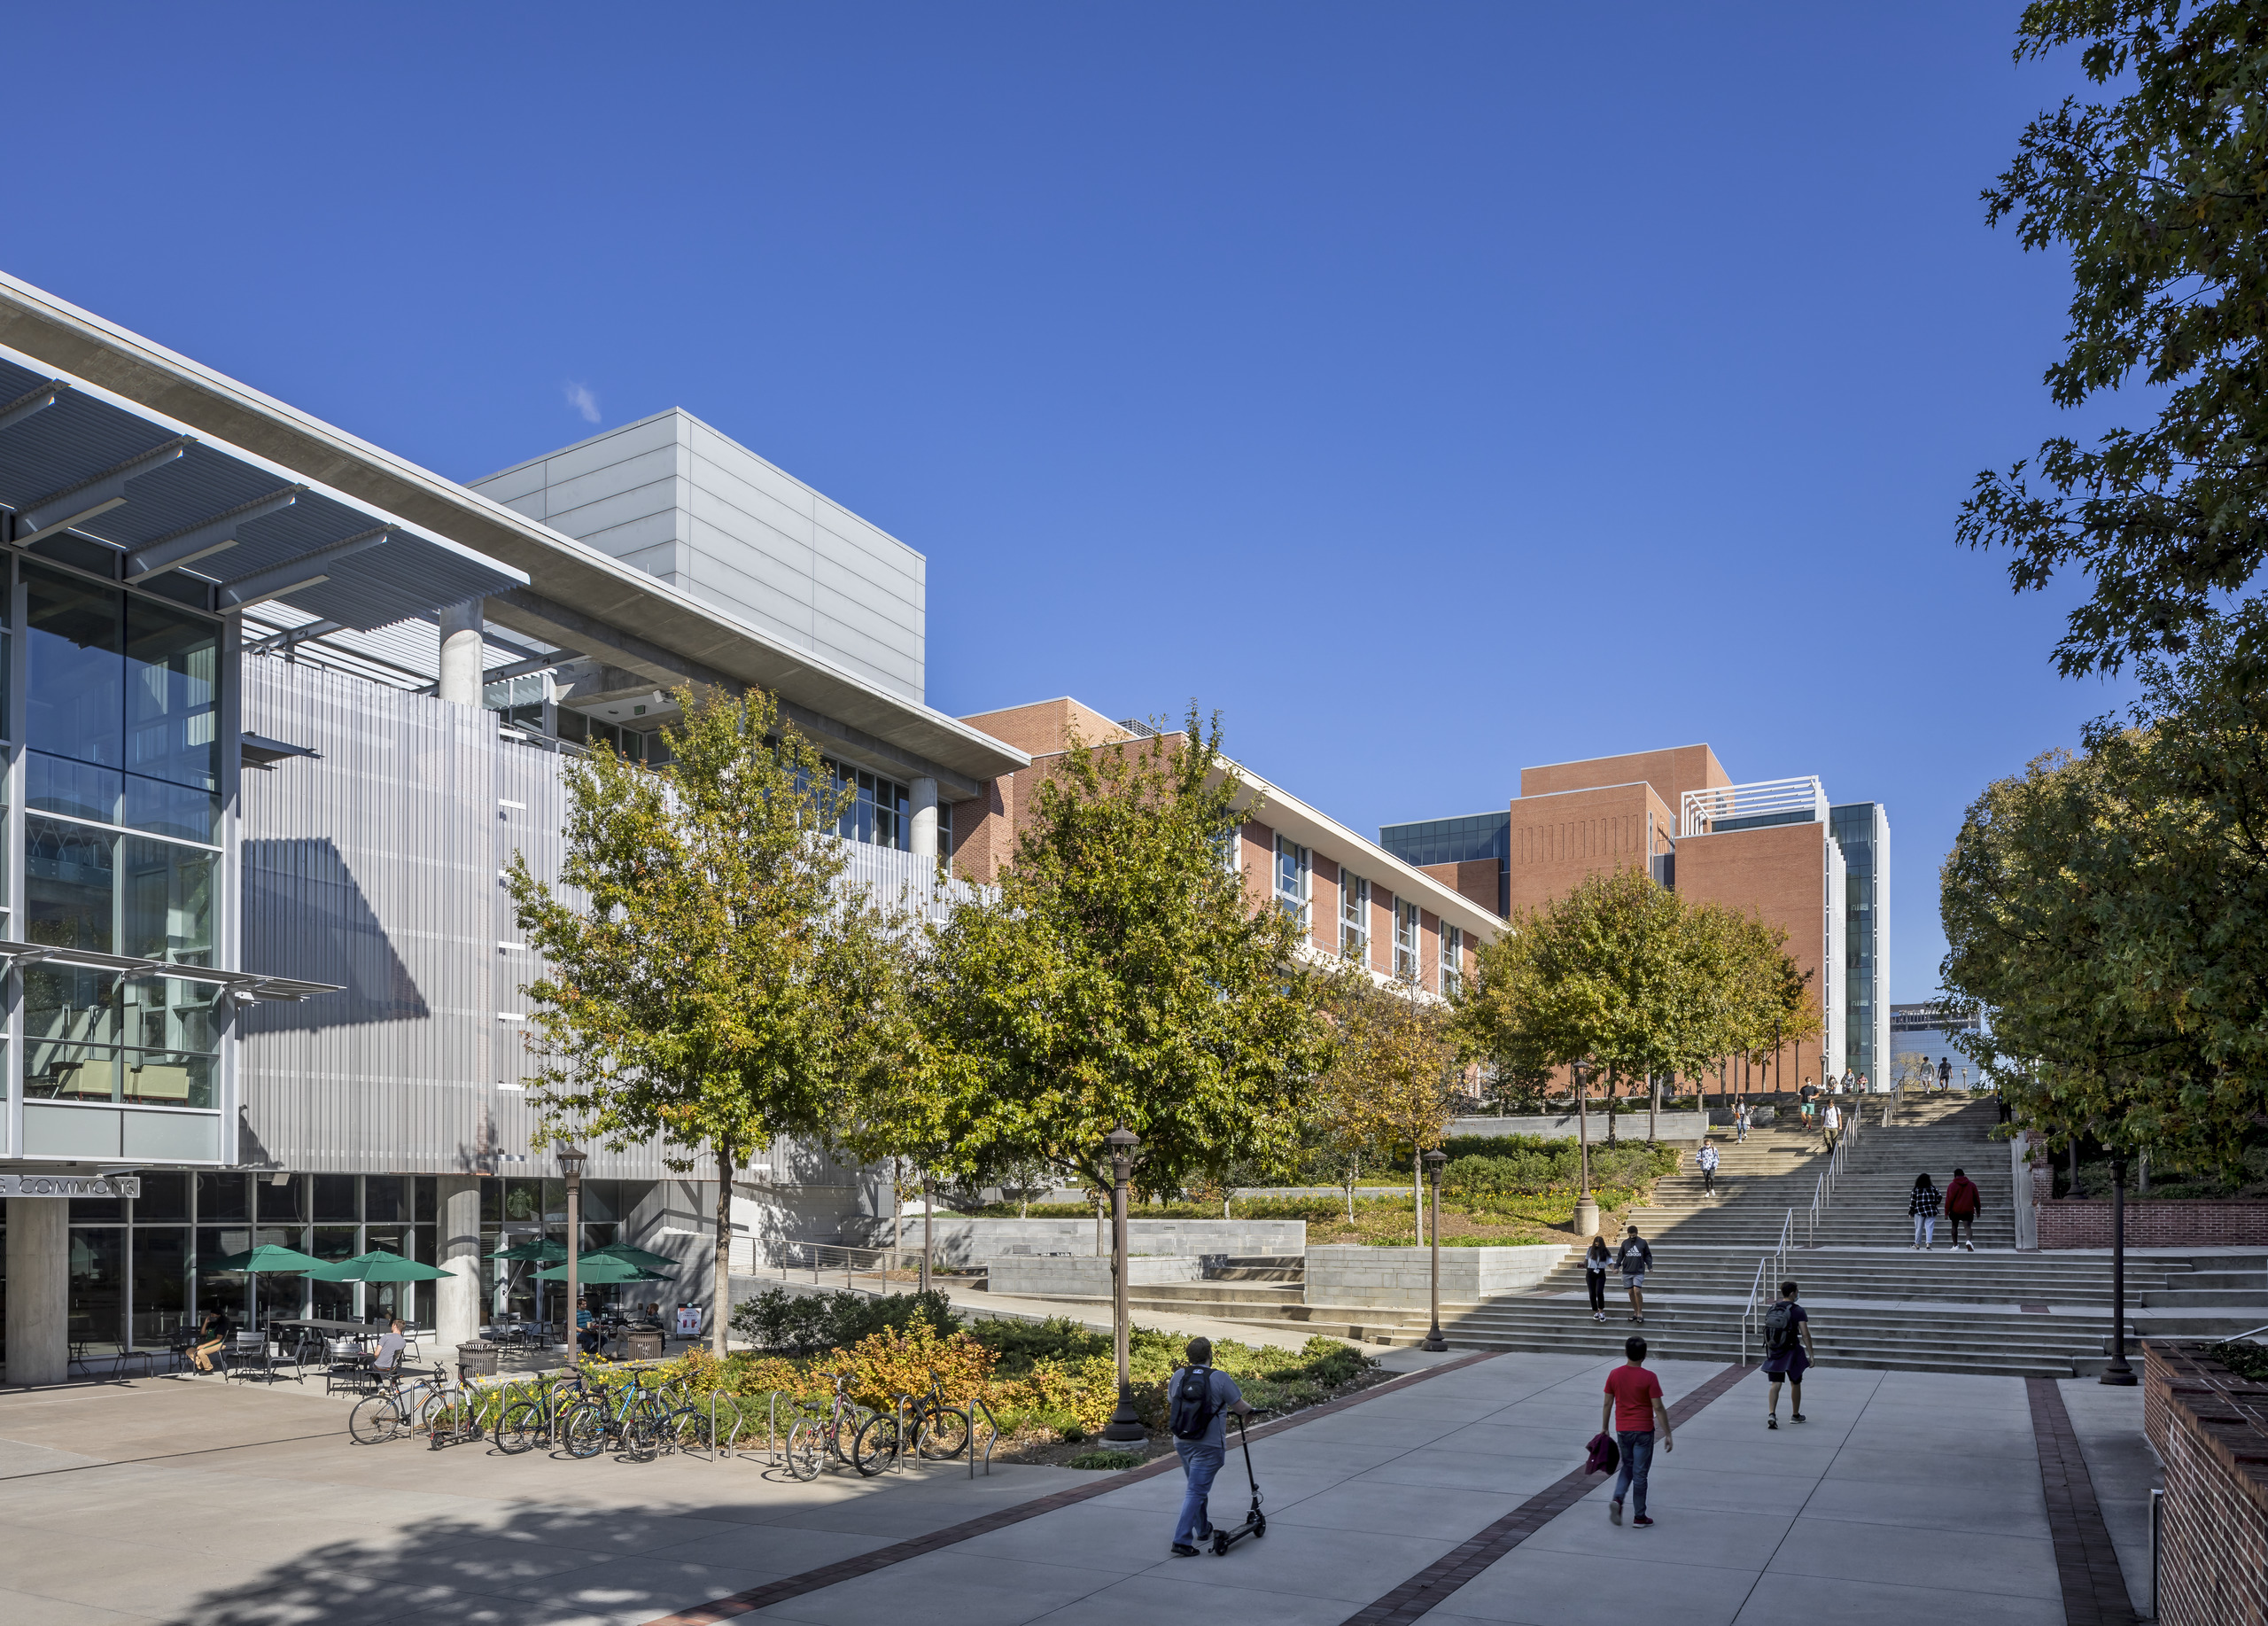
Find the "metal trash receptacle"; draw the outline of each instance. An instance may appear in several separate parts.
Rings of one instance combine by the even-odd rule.
[[[662,1358],[664,1352],[664,1335],[657,1331],[633,1331],[627,1334],[625,1340],[625,1357],[632,1360],[656,1360]]]
[[[456,1345],[458,1363],[468,1376],[493,1376],[499,1373],[499,1347],[493,1341],[477,1339]]]

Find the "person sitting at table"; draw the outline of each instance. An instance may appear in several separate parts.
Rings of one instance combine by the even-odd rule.
[[[587,1300],[577,1310],[578,1343],[584,1353],[595,1354],[601,1347],[603,1336],[600,1328],[594,1325],[594,1318]]]
[[[206,1311],[202,1319],[194,1343],[189,1351],[191,1361],[198,1371],[209,1373],[214,1371],[210,1357],[227,1347],[234,1333],[234,1326],[223,1310],[214,1308]]]
[[[404,1322],[400,1319],[394,1319],[378,1340],[373,1364],[374,1370],[392,1373],[399,1367],[401,1357],[407,1344]]]

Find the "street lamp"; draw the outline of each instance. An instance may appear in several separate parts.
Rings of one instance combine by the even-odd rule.
[[[1587,1084],[1583,1063],[1576,1062],[1570,1067],[1577,1100],[1580,1174],[1579,1193],[1573,1220],[1574,1228],[1579,1234],[1588,1235],[1596,1233],[1599,1220],[1598,1209],[1590,1189],[1587,1122]]]
[[[577,1314],[579,1304],[579,1193],[582,1167],[588,1155],[567,1143],[560,1143],[555,1155],[565,1176],[568,1241],[566,1254],[566,1308],[564,1320],[567,1346],[567,1362],[571,1371],[577,1368],[579,1349]]]
[[[1127,1271],[1128,1236],[1127,1219],[1129,1177],[1138,1138],[1122,1124],[1105,1138],[1110,1149],[1113,1175],[1113,1213],[1112,1267],[1114,1285],[1115,1340],[1118,1386],[1118,1404],[1102,1434],[1106,1441],[1118,1443],[1144,1442],[1147,1436],[1131,1393]]]
[[[2124,1215],[2126,1184],[2127,1159],[2122,1155],[2113,1155],[2112,1163],[2114,1179],[2113,1232],[2113,1358],[2098,1381],[2105,1386],[2134,1387],[2139,1381],[2126,1358],[2124,1278]]]
[[[1432,1224],[1430,1285],[1431,1326],[1428,1334],[1420,1347],[1429,1352],[1445,1352],[1448,1347],[1441,1327],[1440,1303],[1440,1195],[1442,1168],[1448,1158],[1440,1149],[1431,1149],[1423,1155],[1432,1187]]]

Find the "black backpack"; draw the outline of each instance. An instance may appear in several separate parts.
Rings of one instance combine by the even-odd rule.
[[[1792,1303],[1783,1300],[1774,1304],[1765,1317],[1763,1326],[1764,1339],[1767,1353],[1787,1353],[1798,1348],[1797,1323]]]
[[[1213,1404],[1209,1366],[1186,1366],[1175,1375],[1169,1430],[1175,1438],[1185,1440],[1201,1440],[1206,1436],[1219,1409]]]

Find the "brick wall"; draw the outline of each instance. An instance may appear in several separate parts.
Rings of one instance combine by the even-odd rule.
[[[1541,906],[1573,891],[1588,875],[1624,868],[1645,869],[1675,829],[1674,819],[1660,797],[1646,783],[1635,782],[1524,797],[1511,801],[1509,902],[1515,912]]]
[[[2268,1200],[2139,1200],[2130,1194],[2126,1204],[2124,1236],[2129,1247],[2268,1247]],[[2040,1249],[2107,1249],[2112,1245],[2113,1202],[2110,1198],[2047,1199],[2036,1179],[2034,1190]]]
[[[1498,909],[1501,899],[1499,861],[1494,859],[1462,860],[1419,867],[1426,875],[1494,914]]]
[[[2268,1387],[2248,1381],[2179,1346],[2152,1342],[2145,1346],[2144,1388],[2145,1430],[2164,1468],[2165,1488],[2157,1583],[2160,1626],[2260,1626],[2268,1621],[2268,1428],[2256,1420],[2268,1408]]]
[[[1752,913],[1787,933],[1785,950],[1800,971],[1809,973],[1815,999],[1822,984],[1825,825],[1805,822],[1688,837],[1677,843],[1676,890],[1691,901],[1715,901],[1744,914]],[[1804,1080],[1822,1078],[1821,1040],[1783,1046],[1776,1072],[1759,1082],[1787,1091],[1797,1091]]]

